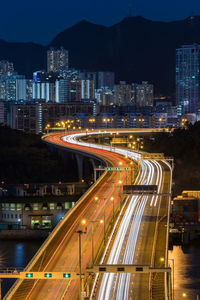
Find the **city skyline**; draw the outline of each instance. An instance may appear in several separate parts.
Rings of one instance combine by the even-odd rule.
[[[5,11],[9,11],[9,19],[7,14],[3,14],[0,23],[2,30],[0,34],[0,39],[4,39],[8,41],[29,42],[31,41],[40,44],[47,45],[59,32],[72,26],[83,19],[85,19],[93,23],[106,26],[111,26],[119,22],[124,18],[130,16],[140,16],[155,21],[161,21],[168,22],[187,18],[188,16],[195,15],[200,15],[200,5],[196,0],[192,0],[189,4],[186,0],[182,1],[173,1],[171,0],[164,4],[158,0],[154,0],[150,2],[145,0],[140,1],[138,0],[128,0],[122,1],[118,0],[114,2],[113,0],[107,1],[103,0],[96,5],[91,5],[90,0],[88,0],[83,3],[79,0],[74,3],[67,3],[62,0],[58,0],[56,8],[52,1],[44,1],[40,3],[36,0],[33,5],[26,6],[24,0],[22,0],[20,5],[16,2],[13,1],[12,5],[6,3],[2,4],[2,9]]]

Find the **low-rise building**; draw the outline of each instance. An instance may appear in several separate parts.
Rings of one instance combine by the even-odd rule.
[[[29,197],[3,198],[0,205],[0,222],[7,225],[11,227],[15,224],[18,228],[25,229],[50,229],[56,226],[58,222],[62,219],[68,210],[74,206],[79,197],[78,195],[69,196],[49,197]]]
[[[48,184],[32,184],[10,185],[1,186],[0,191],[1,200],[0,207],[0,222],[8,227],[12,227],[16,225],[15,227],[26,229],[46,229],[54,227],[64,216],[69,209],[73,207],[81,195],[86,191],[87,187],[86,183],[63,183]]]
[[[172,216],[174,220],[175,224],[179,224],[183,225],[188,224],[195,224],[200,223],[200,191],[183,191],[182,194],[174,198],[172,202]]]

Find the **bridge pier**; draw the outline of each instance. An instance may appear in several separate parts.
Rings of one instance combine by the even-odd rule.
[[[76,159],[78,172],[78,178],[80,182],[83,178],[83,156],[79,154],[77,154],[75,155]]]

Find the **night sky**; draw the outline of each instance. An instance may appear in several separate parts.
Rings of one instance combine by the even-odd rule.
[[[1,7],[0,30],[0,39],[4,39],[8,41],[31,41],[43,44],[48,44],[55,35],[61,31],[71,26],[82,19],[86,19],[97,24],[107,25],[107,26],[115,24],[125,17],[127,17],[130,13],[134,16],[139,15],[152,20],[168,21],[182,19],[187,17],[190,15],[200,15],[200,0],[141,0],[103,0],[99,1],[95,0],[36,0],[32,1],[22,0],[12,0],[10,1],[1,1]]]

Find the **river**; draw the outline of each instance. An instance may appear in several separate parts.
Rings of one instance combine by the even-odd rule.
[[[13,268],[24,268],[36,252],[42,243],[42,241],[24,241],[20,242],[14,241],[6,241],[0,240],[0,269]],[[2,296],[4,296],[9,289],[11,287],[15,280],[11,279],[3,279],[2,282]]]
[[[169,251],[169,255],[171,266],[174,261],[174,286],[175,296],[174,300],[179,300],[183,299],[190,300],[196,300],[198,293],[200,296],[200,240],[188,246],[180,247],[182,246],[174,246],[172,251]],[[30,260],[40,246],[42,242],[40,241],[28,241],[24,242],[8,241],[0,241],[0,269],[4,269],[9,267],[24,268]],[[2,297],[6,293],[13,283],[13,279],[3,279],[2,284]]]
[[[189,300],[194,300],[198,299],[196,295],[199,295],[199,300],[200,300],[200,240],[196,240],[196,241],[189,245],[185,246],[173,246],[173,250],[169,252],[169,258],[170,258],[169,262],[173,269],[173,261],[174,263],[174,290],[175,300],[180,300],[184,299]]]

